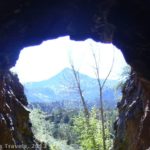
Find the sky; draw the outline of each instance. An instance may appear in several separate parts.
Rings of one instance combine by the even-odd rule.
[[[114,62],[112,71],[110,75],[109,79],[119,79],[119,77],[121,73],[123,68],[127,65],[121,52],[121,51],[111,44],[105,44],[98,42],[93,41],[92,39],[88,39],[84,41],[76,41],[70,40],[69,36],[64,36],[66,37],[62,37],[52,40],[45,41],[41,44],[36,46],[28,47],[25,48],[21,50],[20,54],[15,66],[11,69],[14,72],[18,74],[19,79],[21,83],[32,82],[40,81],[48,79],[62,71],[65,67],[70,67],[70,60],[72,61],[76,69],[80,72],[95,78],[95,70],[94,59],[92,53],[93,52],[95,53],[97,58],[96,58],[99,63],[100,77],[104,79],[107,75],[110,69],[113,59],[114,57]]]

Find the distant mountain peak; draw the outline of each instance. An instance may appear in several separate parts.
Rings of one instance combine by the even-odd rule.
[[[42,81],[38,82],[33,82],[30,84],[26,84],[24,85],[25,89],[25,92],[30,103],[31,102],[45,102],[43,101],[49,102],[60,101],[60,102],[65,100],[68,101],[68,100],[71,101],[71,100],[79,102],[80,100],[79,101],[80,98],[76,88],[76,83],[74,78],[73,71],[71,68],[67,67],[60,71],[59,73],[47,80]],[[81,87],[84,92],[83,93],[87,101],[93,102],[98,98],[99,94],[98,85],[97,80],[93,78],[88,76],[88,75],[77,72],[79,74]],[[116,81],[112,80],[108,80],[104,89],[104,98],[108,99],[107,100],[107,103],[109,100],[112,102],[108,102],[111,103],[111,105],[113,100],[114,102],[113,93],[113,88],[116,83]]]
[[[61,71],[59,72],[67,72],[70,71],[68,72],[72,71],[72,69],[68,67],[65,68]]]

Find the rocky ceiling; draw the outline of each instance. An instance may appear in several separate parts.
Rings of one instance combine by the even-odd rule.
[[[146,150],[150,149],[150,101],[150,71],[149,67],[150,53],[150,0],[1,0],[0,3],[0,107],[0,129],[1,127],[0,136],[0,144],[13,143],[19,143],[30,144],[35,143],[30,127],[29,120],[29,113],[25,108],[27,102],[23,92],[23,88],[18,79],[17,76],[11,74],[8,69],[14,65],[19,55],[20,50],[25,47],[39,44],[44,40],[56,38],[60,36],[70,35],[71,38],[75,40],[84,40],[88,38],[92,38],[97,41],[106,42],[111,42],[121,49],[128,63],[132,66],[133,70],[132,74],[123,89],[123,97],[120,103],[118,103],[119,115],[115,125],[115,129],[116,133],[114,145],[114,150]]]
[[[149,34],[150,30],[150,1],[146,0],[100,0],[32,0],[1,0],[0,5],[0,69],[7,69],[14,65],[18,57],[19,52],[23,47],[40,44],[43,40],[52,39],[57,37],[66,35],[70,35],[72,39],[77,40],[83,40],[90,37],[97,41],[108,42],[113,42],[117,47],[121,49],[128,63],[141,75],[145,78],[150,79],[149,61],[150,55],[150,38]]]

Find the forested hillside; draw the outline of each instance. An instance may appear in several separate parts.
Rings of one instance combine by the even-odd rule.
[[[77,89],[75,85],[76,84],[72,73],[72,69],[67,68],[65,69],[55,76],[47,80],[39,82],[35,82],[27,83],[24,85],[25,89],[25,92],[27,96],[29,103],[33,103],[35,102],[42,103],[44,102],[49,103],[56,102],[65,105],[69,102],[71,108],[71,104],[74,107],[80,103],[80,97]],[[80,83],[82,88],[83,94],[87,103],[91,106],[96,105],[98,105],[99,94],[99,90],[97,82],[97,80],[86,75],[79,73],[80,79]],[[107,80],[106,84],[103,90],[103,95],[104,103],[105,107],[110,108],[115,108],[117,99],[121,95],[120,91],[116,91],[115,89],[116,85],[117,87],[118,81],[114,80]]]
[[[104,114],[104,127],[102,124],[101,108],[100,106],[99,87],[96,79],[90,77],[81,73],[76,72],[80,80],[80,84],[82,93],[87,107],[88,114],[85,113],[85,108],[83,105],[79,91],[76,85],[76,81],[74,80],[73,71],[72,69],[66,68],[55,76],[47,80],[39,82],[34,82],[25,84],[25,90],[29,103],[29,108],[31,112],[30,117],[32,124],[32,128],[36,138],[48,144],[52,150],[98,150],[103,149],[104,142],[103,131],[103,127],[105,131],[105,138],[106,148],[108,149],[112,147],[113,139],[114,135],[113,126],[113,122],[116,116],[116,112],[115,108],[117,100],[121,95],[121,93],[119,90],[115,90],[118,83],[118,81],[114,80],[107,80],[103,90]],[[102,82],[105,81],[101,79]]]
[[[97,150],[99,146],[100,147],[102,148],[102,132],[100,124],[100,121],[98,117],[99,113],[98,109],[94,108],[91,109],[90,112],[91,115],[90,120],[91,129],[89,131],[87,127],[86,128],[86,123],[84,115],[82,110],[71,110],[59,108],[58,107],[54,109],[49,109],[49,105],[45,105],[45,107],[43,107],[39,104],[35,106],[31,109],[30,117],[32,124],[32,129],[34,133],[36,138],[41,141],[46,143],[50,146],[51,150],[80,150],[84,149],[89,150],[93,150],[94,145],[92,143],[91,135],[94,134],[95,136],[97,149],[94,150]],[[113,138],[114,136],[112,124],[116,116],[116,111],[114,110],[106,110],[105,115],[107,117],[107,121],[105,123],[107,149],[112,147]],[[35,107],[39,106],[38,108]]]

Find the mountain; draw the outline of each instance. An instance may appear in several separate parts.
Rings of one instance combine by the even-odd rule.
[[[76,87],[76,82],[75,82],[72,70],[70,68],[66,68],[53,77],[47,80],[38,82],[32,82],[24,84],[26,96],[27,96],[29,103],[41,102],[39,103],[46,102],[48,103],[53,102],[62,102],[67,103],[71,101],[71,102],[76,103],[80,103],[80,97],[78,93],[78,91]],[[84,96],[89,105],[97,105],[98,101],[99,94],[97,80],[79,72],[77,72],[80,78],[80,82],[83,93]],[[104,104],[108,107],[114,107],[116,103],[115,95],[114,92],[114,88],[117,84],[117,80],[107,80],[106,84],[103,91],[103,98],[105,102]],[[119,92],[116,93],[119,94]]]

